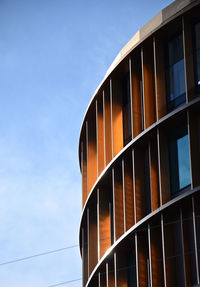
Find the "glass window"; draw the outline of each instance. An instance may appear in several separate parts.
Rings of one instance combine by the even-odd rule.
[[[166,83],[167,101],[168,111],[172,110],[184,102],[185,102],[185,78],[184,63],[183,44],[183,40],[182,33],[181,33],[177,35],[173,39],[169,40],[167,44],[167,53],[166,74]]]
[[[199,22],[194,25],[195,42],[194,52],[195,68],[195,85],[198,91],[200,91],[200,22]]]
[[[169,146],[170,168],[170,177],[171,189],[171,193],[174,194],[190,186],[191,182],[190,171],[190,166],[189,145],[189,141],[187,131],[187,125],[180,127],[174,132],[172,134],[169,139]]]
[[[130,90],[130,82],[129,73],[127,73],[122,82],[122,89],[123,107],[123,130],[124,146],[132,139],[131,122],[131,109]]]

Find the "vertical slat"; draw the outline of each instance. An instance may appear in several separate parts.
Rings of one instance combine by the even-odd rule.
[[[115,285],[113,286],[118,287],[117,282],[117,262],[116,255],[117,257],[116,252],[114,252],[114,271]]]
[[[120,151],[123,147],[123,123],[122,104],[122,95],[121,88],[119,79],[112,79],[114,80],[110,80],[110,85],[111,103],[112,132],[112,157],[116,156]]]
[[[107,274],[106,270],[106,266],[104,264],[103,268],[100,269],[100,272],[98,272],[98,283],[99,287],[107,287],[107,277],[106,279]]]
[[[144,50],[145,49],[141,48],[141,61],[142,77],[142,88],[143,92],[141,96],[143,96],[140,98],[142,98],[141,100],[142,102],[141,106],[143,118],[144,125],[143,123],[143,128],[146,128],[147,127],[146,122],[145,104],[144,91],[145,87],[144,86]]]
[[[144,106],[145,124],[145,128],[149,127],[152,124],[156,121],[155,100],[154,76],[154,62],[153,49],[153,45],[151,39],[148,42],[144,43],[141,54],[142,56],[142,72],[143,76]]]
[[[149,277],[148,275],[149,279],[149,287],[155,287],[155,285],[153,285],[152,276],[152,261],[151,246],[151,237],[150,224],[148,224],[148,243],[149,259],[149,264],[148,268],[149,272]]]
[[[157,209],[160,205],[159,187],[158,172],[158,167],[157,146],[157,142],[155,138],[151,138],[149,143],[150,159],[150,177],[151,189],[152,207],[152,211]]]
[[[162,244],[162,253],[163,263],[163,267],[164,283],[164,287],[167,287],[166,276],[166,265],[165,250],[165,245],[164,230],[164,225],[163,214],[161,214],[161,228]]]
[[[105,121],[106,119],[105,104],[105,91],[103,90],[102,98],[103,100],[103,128],[104,138],[103,136],[104,142],[104,167],[106,167],[106,125]]]
[[[130,89],[130,95],[131,111],[131,136],[133,140],[134,135],[133,130],[133,94],[132,90],[133,86],[132,81],[132,61],[130,57],[129,60],[129,73]]]
[[[105,159],[106,165],[111,161],[112,157],[112,138],[111,121],[111,111],[110,94],[110,89],[107,87],[104,91],[103,95],[104,101],[104,124],[105,136],[104,134],[105,140]]]
[[[126,228],[126,202],[125,187],[125,170],[124,163],[124,159],[122,159],[122,181],[123,197],[123,206],[124,222],[124,233],[125,233],[127,229]]]
[[[143,287],[147,287],[149,282],[148,281],[148,264],[149,260],[148,255],[148,245],[147,230],[143,229],[145,230],[139,231],[137,233],[137,242],[138,268],[138,276],[139,282],[138,286]]]
[[[96,208],[95,201],[94,203],[91,210],[89,210],[89,274],[91,274],[93,270],[96,265],[98,260],[97,249],[97,221]]]
[[[108,263],[106,263],[106,287],[109,287],[109,274]]]
[[[88,127],[87,136],[88,134],[88,191],[89,193],[94,184],[97,178],[97,146],[96,127],[96,112],[92,110],[91,115],[87,116],[89,117],[87,125]]]
[[[142,109],[143,111],[142,99],[143,95],[141,93],[142,78],[141,63],[141,57],[140,55],[136,55],[131,61],[131,91],[132,111],[132,125],[133,129],[132,134],[133,132],[133,137],[135,137],[141,132],[143,128],[142,123],[142,114],[143,116]]]
[[[124,232],[124,222],[123,195],[122,176],[122,172],[121,163],[120,165],[113,168],[113,178],[114,194],[114,198],[113,196],[114,202],[114,208],[115,218],[114,222],[115,228],[115,240],[117,240]]]
[[[150,247],[151,251],[150,255],[152,275],[152,286],[155,287],[160,287],[164,286],[164,281],[163,266],[162,247],[162,227],[160,222],[160,218],[158,218],[150,224],[150,229],[149,233],[150,239]]]
[[[139,286],[139,268],[138,253],[138,243],[137,236],[137,232],[135,232],[135,249],[136,263],[136,277],[137,285],[135,286]]]
[[[87,162],[86,145],[86,137],[85,140],[85,144],[82,140],[81,145],[81,162],[82,178],[82,207],[84,207],[85,202],[87,198]]]
[[[88,261],[87,268],[88,266],[87,271],[87,278],[89,278],[90,270],[90,251],[89,253],[90,245],[90,239],[89,232],[90,234],[89,225],[89,208],[87,208],[87,255]]]
[[[161,118],[166,114],[167,110],[166,104],[165,77],[165,69],[164,62],[165,64],[164,53],[163,37],[161,34],[157,34],[153,39],[154,56],[155,72],[155,83],[156,103],[156,107],[157,121]]]
[[[117,287],[115,282],[116,271],[113,258],[113,254],[112,257],[110,261],[109,262],[108,264],[107,262],[107,273],[108,283],[107,287]]]
[[[99,261],[101,257],[100,256],[100,208],[99,206],[100,202],[99,193],[99,188],[97,188],[97,242],[98,246],[97,244],[98,261]]]
[[[111,116],[110,117],[111,133],[111,160],[113,157],[113,144],[114,146],[113,141],[113,103],[112,88],[112,80],[110,77],[109,82],[109,92],[110,108],[110,112]]]
[[[83,227],[82,230],[82,272],[83,276],[82,285],[84,287],[86,284],[88,277],[88,251],[87,251],[88,249],[87,240],[85,240],[87,235],[87,230],[86,228],[86,232]]]
[[[134,200],[133,181],[133,168],[132,155],[130,151],[124,158],[123,179],[124,177],[124,194],[125,198],[124,203],[124,214],[126,225],[126,231],[134,225]]]
[[[148,192],[145,187],[145,180],[144,161],[144,150],[138,147],[134,149],[134,167],[135,165],[134,172],[134,179],[135,197],[136,217],[136,222],[137,222],[143,218],[147,213],[147,207],[146,209],[147,199],[147,192]]]
[[[106,189],[104,191],[102,186],[101,189],[97,189],[99,190],[99,234],[99,259],[102,257],[110,246],[111,240],[111,228],[110,221],[109,202],[109,195]]]
[[[132,159],[133,175],[133,201],[134,205],[133,203],[134,213],[134,225],[137,222],[136,215],[137,217],[136,212],[136,183],[135,168],[135,154],[134,149],[131,150],[132,154]]]
[[[87,195],[88,195],[90,191],[89,188],[89,164],[88,166],[89,158],[88,154],[89,148],[88,149],[89,141],[88,136],[89,138],[88,131],[88,121],[86,121],[86,149],[87,161],[86,159],[87,163],[87,170],[86,175],[87,173]]]
[[[99,153],[99,148],[98,137],[99,139],[98,132],[98,102],[96,99],[95,104],[95,109],[96,125],[96,152],[97,156],[96,154],[97,158],[97,178],[99,174],[99,158],[98,151]]]
[[[168,145],[168,141],[167,137],[166,132],[162,131],[161,129],[157,129],[158,150],[159,169],[160,189],[160,197],[161,205],[162,205],[168,201],[170,200],[170,184],[169,165]]]
[[[112,168],[112,190],[113,206],[113,229],[114,239],[114,243],[116,240],[116,224],[115,226],[116,219],[115,214],[116,216],[115,209],[115,185],[114,181],[115,179],[114,172],[114,168]]]
[[[102,172],[105,166],[104,151],[104,129],[103,112],[103,99],[101,98],[98,100],[96,100],[96,105],[97,123],[97,150],[98,168],[98,175]]]

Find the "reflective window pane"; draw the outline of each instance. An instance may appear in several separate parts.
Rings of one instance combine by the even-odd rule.
[[[183,45],[183,41],[182,34],[183,33],[179,34],[168,42],[167,49],[167,53],[166,74],[166,87],[167,97],[168,111],[172,110],[184,102],[185,102],[185,75],[184,66]]]
[[[181,126],[172,132],[169,139],[169,149],[170,171],[170,175],[171,193],[172,195],[188,187],[191,183],[190,166],[189,145],[189,140],[187,132],[187,126],[185,125]]]
[[[179,185],[179,189],[182,189],[187,186],[191,183],[190,172],[190,163],[189,152],[189,148],[188,135],[185,135],[177,140],[177,149],[178,157],[178,161]]]

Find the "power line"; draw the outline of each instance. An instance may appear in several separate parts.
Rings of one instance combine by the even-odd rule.
[[[54,287],[64,285],[75,282],[83,280],[81,279],[83,278],[78,278],[76,279],[67,281],[55,284],[51,285],[46,286],[48,287]]]
[[[71,245],[73,246],[69,246],[58,249],[53,250],[41,253],[36,254],[29,256],[8,261],[7,261],[0,263],[0,266],[2,266],[18,262],[27,260],[37,257],[44,256],[50,254],[59,252],[70,249],[80,246],[78,245]]]

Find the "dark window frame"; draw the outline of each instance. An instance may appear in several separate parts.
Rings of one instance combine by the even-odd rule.
[[[200,18],[195,18],[194,20],[193,18],[192,25],[192,46],[193,54],[194,70],[194,85],[195,91],[198,95],[200,92],[200,83],[198,86],[198,74],[197,69],[198,71],[197,64],[197,51],[199,51],[200,53],[200,48],[198,49],[196,49],[196,39],[195,26],[198,24],[200,24]],[[199,76],[200,78],[200,75]]]
[[[185,67],[184,68],[184,76],[185,92],[175,97],[172,101],[170,98],[170,84],[172,80],[175,80],[172,78],[170,78],[170,68],[171,68],[179,61],[177,61],[172,64],[170,64],[169,45],[169,43],[175,41],[175,39],[181,36],[182,40],[182,50],[183,48],[182,55],[183,55],[181,59],[184,61],[184,56],[183,37],[183,32],[180,28],[177,32],[167,39],[166,43],[165,52],[165,73],[166,91],[167,107],[167,111],[169,112],[173,110],[182,104],[186,102],[186,86],[185,71]],[[185,63],[184,62],[184,67],[185,65]]]

